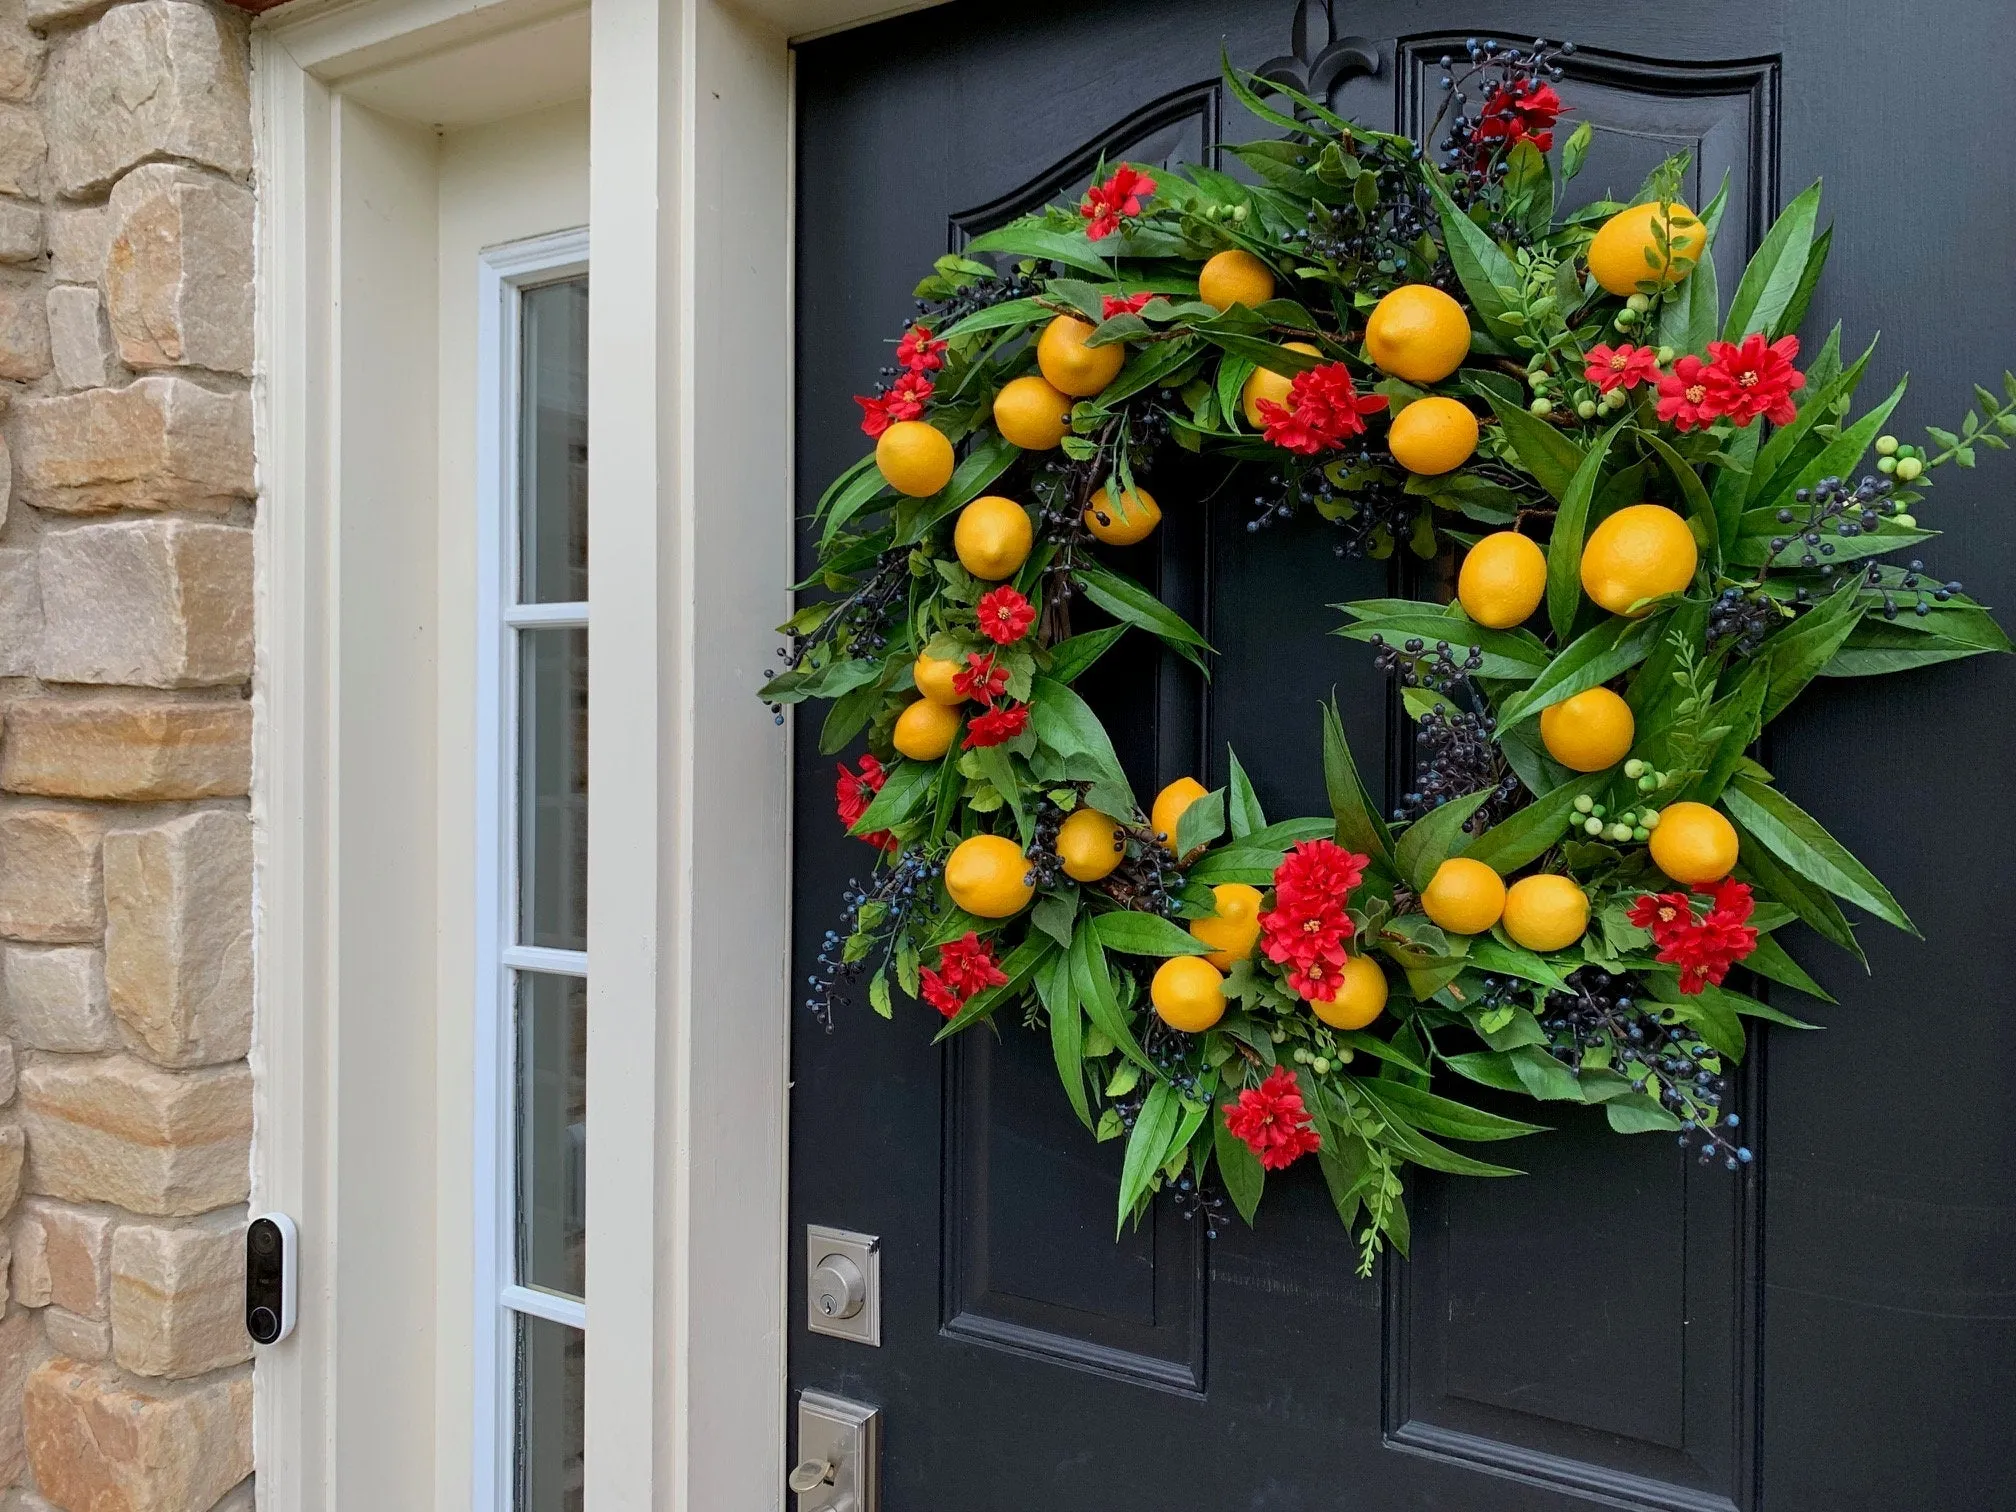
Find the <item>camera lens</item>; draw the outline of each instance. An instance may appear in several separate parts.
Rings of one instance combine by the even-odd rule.
[[[253,1225],[250,1230],[250,1242],[254,1251],[263,1256],[271,1255],[277,1252],[280,1246],[279,1236],[271,1224],[260,1222]]]
[[[247,1318],[248,1332],[257,1343],[272,1343],[279,1335],[279,1317],[271,1307],[261,1305],[252,1309]]]

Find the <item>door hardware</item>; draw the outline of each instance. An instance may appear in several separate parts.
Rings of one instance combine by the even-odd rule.
[[[878,1237],[819,1225],[807,1226],[807,1327],[812,1331],[876,1347],[880,1346],[879,1245]]]
[[[800,1393],[797,1418],[799,1462],[789,1475],[788,1485],[796,1497],[796,1512],[879,1512],[879,1410],[811,1389]]]

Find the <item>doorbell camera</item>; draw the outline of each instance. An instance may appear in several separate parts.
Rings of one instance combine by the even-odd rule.
[[[296,1324],[298,1283],[298,1235],[293,1221],[284,1214],[272,1213],[253,1218],[246,1231],[245,1328],[255,1344],[274,1345],[290,1335]]]

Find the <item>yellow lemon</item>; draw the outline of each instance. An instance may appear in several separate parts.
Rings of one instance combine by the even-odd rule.
[[[1034,897],[1027,858],[1013,840],[993,835],[978,835],[962,841],[947,859],[944,875],[945,888],[954,905],[981,918],[1006,918],[1020,911]]]
[[[1477,418],[1463,403],[1448,397],[1427,397],[1409,403],[1394,417],[1388,432],[1388,448],[1395,461],[1413,474],[1432,475],[1447,473],[1464,463],[1476,450],[1479,433]]]
[[[948,751],[960,727],[961,717],[955,708],[926,696],[919,699],[904,709],[895,723],[892,740],[898,752],[909,759],[921,761],[937,760]]]
[[[1384,1008],[1390,992],[1383,969],[1369,956],[1353,955],[1346,959],[1336,992],[1331,998],[1311,1002],[1310,1007],[1318,1019],[1333,1028],[1351,1030],[1363,1028],[1377,1018]]]
[[[1518,880],[1507,891],[1503,913],[1503,927],[1514,942],[1530,950],[1544,952],[1564,949],[1580,939],[1587,929],[1590,902],[1581,887],[1565,876],[1543,873]]]
[[[1047,325],[1038,341],[1037,358],[1041,374],[1058,392],[1075,397],[1088,397],[1099,393],[1116,378],[1125,360],[1125,345],[1117,342],[1094,347],[1085,343],[1096,328],[1087,322],[1068,315],[1058,315]]]
[[[925,655],[919,655],[913,664],[913,677],[917,690],[927,701],[954,708],[966,700],[953,688],[953,680],[963,669],[963,662],[941,660]]]
[[[1547,707],[1540,715],[1541,741],[1555,760],[1577,772],[1599,772],[1616,764],[1629,753],[1635,733],[1635,719],[1624,698],[1607,688],[1594,687]]]
[[[1017,448],[1040,451],[1057,448],[1070,428],[1071,401],[1041,376],[1032,374],[1016,378],[1004,385],[996,395],[993,406],[994,423],[1001,435]]]
[[[1495,925],[1505,908],[1506,888],[1501,878],[1488,865],[1470,858],[1456,857],[1444,861],[1420,896],[1421,907],[1431,920],[1447,932],[1466,935],[1480,934]]]
[[[1591,600],[1611,613],[1641,616],[1650,609],[1631,606],[1685,589],[1692,583],[1698,562],[1698,547],[1686,521],[1674,511],[1659,504],[1641,503],[1618,510],[1599,524],[1586,540],[1580,564],[1580,581]]]
[[[1151,981],[1150,996],[1155,1012],[1171,1027],[1181,1031],[1195,1033],[1209,1029],[1222,1018],[1227,1006],[1222,975],[1201,956],[1178,956],[1164,960]]]
[[[1414,383],[1434,383],[1454,372],[1469,353],[1471,329],[1460,303],[1433,285],[1411,284],[1396,288],[1381,299],[1367,321],[1365,340],[1370,358],[1381,370]]]
[[[1199,277],[1199,299],[1222,312],[1238,303],[1254,309],[1272,298],[1275,290],[1275,279],[1267,264],[1244,250],[1232,249],[1217,253],[1205,263]]]
[[[1152,830],[1162,838],[1162,842],[1173,854],[1176,844],[1176,832],[1183,812],[1196,800],[1206,796],[1207,790],[1193,778],[1185,776],[1171,783],[1159,792],[1152,805],[1150,818]]]
[[[1094,492],[1083,521],[1094,536],[1105,543],[1124,546],[1139,543],[1154,531],[1162,516],[1157,502],[1144,488],[1123,492],[1121,507],[1115,508],[1105,486]]]
[[[1691,887],[1719,882],[1733,870],[1739,855],[1739,840],[1732,823],[1717,810],[1699,802],[1683,801],[1668,806],[1660,813],[1658,826],[1652,830],[1648,849],[1655,864],[1671,879]]]
[[[1465,556],[1458,578],[1458,599],[1466,614],[1477,624],[1494,629],[1506,629],[1523,623],[1538,607],[1546,593],[1547,559],[1538,545],[1518,532],[1507,530],[1483,537]]]
[[[1706,228],[1685,204],[1670,200],[1663,205],[1657,202],[1630,207],[1611,217],[1598,231],[1588,250],[1587,259],[1591,275],[1609,294],[1625,296],[1682,281],[1691,273],[1706,245]],[[1663,227],[1667,245],[1661,249],[1659,229]]]
[[[1215,911],[1212,916],[1189,921],[1189,932],[1200,941],[1215,948],[1204,958],[1221,971],[1229,971],[1235,963],[1251,954],[1260,932],[1259,916],[1262,893],[1251,885],[1231,883],[1214,886],[1213,891]]]
[[[1069,815],[1059,827],[1054,847],[1067,876],[1082,882],[1096,881],[1110,874],[1124,858],[1124,832],[1111,816],[1091,808],[1079,808]]]
[[[1294,375],[1284,375],[1260,366],[1248,377],[1242,391],[1242,410],[1249,425],[1258,430],[1265,426],[1265,418],[1258,408],[1258,401],[1263,399],[1285,407]],[[1283,343],[1285,349],[1319,357],[1322,353],[1316,346],[1303,342]]]
[[[962,566],[976,578],[995,582],[1012,576],[1025,563],[1033,545],[1033,530],[1027,510],[1011,499],[990,495],[975,499],[962,509],[954,528],[953,547]]]
[[[923,421],[900,421],[889,426],[878,440],[875,453],[877,465],[885,480],[899,492],[912,497],[928,497],[941,491],[951,479],[956,462],[951,442],[933,426]]]

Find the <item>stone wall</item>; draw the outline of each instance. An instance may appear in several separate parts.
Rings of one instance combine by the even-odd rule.
[[[243,17],[192,0],[0,0],[0,830],[0,1512],[194,1512],[251,1506],[251,1349],[238,1319],[251,1112],[248,1052],[252,988],[248,683],[252,670],[251,143]]]

